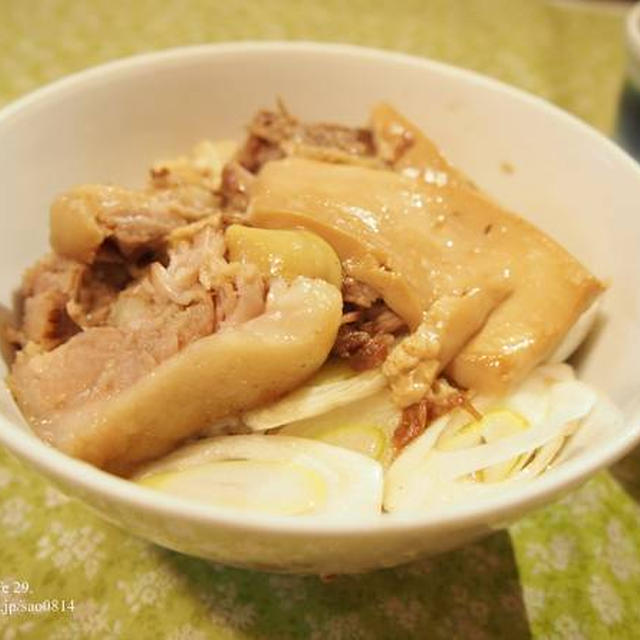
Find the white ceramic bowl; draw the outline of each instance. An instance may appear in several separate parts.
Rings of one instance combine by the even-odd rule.
[[[446,550],[509,522],[565,492],[620,457],[640,440],[639,390],[640,386],[640,215],[640,169],[612,143],[576,119],[538,99],[472,73],[422,59],[356,47],[299,43],[242,43],[180,49],[128,59],[72,76],[24,98],[0,111],[0,301],[7,305],[24,269],[47,249],[47,208],[54,194],[85,180],[140,184],[151,161],[184,151],[200,138],[238,136],[256,108],[272,104],[278,94],[301,117],[355,123],[364,121],[371,104],[381,99],[391,101],[426,130],[456,163],[504,204],[520,212],[560,240],[599,275],[612,281],[604,303],[605,320],[581,361],[580,375],[609,394],[625,413],[625,426],[618,431],[594,430],[588,446],[514,496],[502,496],[480,504],[457,507],[437,516],[427,513],[404,519],[381,518],[377,524],[313,523],[305,520],[248,515],[242,517],[172,498],[121,480],[51,449],[32,435],[5,391],[0,398],[0,441],[25,462],[112,521],[138,535],[168,547],[229,564],[278,571],[333,573],[361,571],[410,561],[420,555]]]

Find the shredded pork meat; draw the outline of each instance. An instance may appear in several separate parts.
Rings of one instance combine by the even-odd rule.
[[[23,346],[30,341],[39,344],[42,348],[49,350],[64,342],[80,329],[67,311],[67,305],[75,298],[80,287],[84,271],[83,265],[53,255],[48,255],[33,266],[25,274],[19,294],[21,302],[21,329],[13,337],[15,342]]]
[[[406,331],[406,323],[392,311],[387,306],[371,288],[364,284],[360,290],[358,282],[346,277],[343,287],[343,300],[347,301],[346,288],[355,294],[348,297],[342,323],[334,344],[333,353],[341,358],[347,359],[351,367],[357,371],[362,371],[379,367],[385,362],[395,342],[397,336]],[[358,299],[361,304],[356,304]]]
[[[225,165],[223,169],[220,189],[221,203],[223,211],[240,213],[245,211],[249,203],[251,187],[254,177],[247,169],[237,162],[231,161]],[[240,222],[244,220],[244,216],[240,215],[228,218],[230,222]]]
[[[465,408],[475,419],[479,416],[469,401],[468,394],[453,386],[445,378],[439,378],[431,387],[427,393],[420,401],[404,408],[401,416],[400,423],[393,433],[393,441],[396,451],[401,450],[413,440],[422,434],[431,423],[441,416],[456,408],[461,407]]]
[[[361,282],[350,276],[345,276],[343,280],[342,289],[343,299],[345,303],[349,303],[361,308],[367,309],[371,307],[373,303],[380,299],[379,293],[371,286]]]
[[[65,342],[83,328],[103,324],[108,316],[112,305],[119,293],[131,279],[126,267],[120,262],[98,261],[91,265],[85,265],[50,253],[26,272],[18,296],[20,303],[20,329],[11,333],[11,340],[21,347],[31,341],[46,352]]]
[[[211,334],[219,328],[240,324],[261,314],[265,309],[266,286],[254,266],[227,262],[224,256],[224,243],[219,215],[181,228],[168,237],[168,265],[153,261],[141,276],[115,295],[108,306],[108,313],[99,326],[79,327],[62,343],[48,351],[50,343],[30,339],[18,354],[12,369],[11,383],[23,409],[30,416],[58,415],[84,404],[102,399],[129,387],[159,364],[200,338]],[[50,279],[67,284],[68,274],[60,269],[69,263],[54,261],[46,265],[57,270],[49,272],[41,266],[37,274],[29,274],[28,281],[35,279]],[[81,274],[75,277],[75,289],[67,295],[76,294]],[[35,302],[26,308],[39,304],[41,293],[29,299]],[[88,268],[78,264],[79,270]]]
[[[260,110],[249,125],[249,134],[245,142],[236,155],[236,161],[252,173],[257,173],[265,163],[290,155],[295,148],[302,147],[306,149],[305,155],[314,154],[314,150],[331,150],[336,160],[344,160],[345,156],[364,157],[374,157],[375,147],[371,131],[366,128],[351,127],[335,124],[320,123],[304,124],[288,112],[281,102],[276,110]]]

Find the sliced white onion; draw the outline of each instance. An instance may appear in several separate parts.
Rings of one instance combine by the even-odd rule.
[[[584,340],[592,328],[597,317],[601,301],[599,296],[580,316],[573,326],[569,330],[558,347],[550,357],[548,361],[551,363],[558,363],[568,359]]]
[[[279,434],[316,439],[353,450],[378,460],[385,465],[391,461],[393,451],[392,444],[392,436],[400,421],[401,413],[392,400],[390,392],[386,389],[371,396],[348,404],[317,416],[294,422],[281,428]]]
[[[520,473],[515,474],[511,477],[515,480],[525,477],[532,478],[544,472],[551,464],[562,448],[566,440],[566,435],[560,435],[550,441],[541,447],[532,455],[531,459],[524,469],[519,469]]]
[[[587,417],[581,421],[577,430],[566,442],[557,457],[555,464],[560,464],[566,461],[580,456],[597,447],[606,445],[612,438],[616,438],[624,427],[626,422],[624,414],[604,394],[599,394],[597,403]]]
[[[432,451],[441,434],[446,427],[450,417],[446,415],[437,420],[420,436],[407,445],[386,472],[385,479],[383,507],[388,512],[418,512],[436,496],[440,479],[436,476],[429,473],[428,465]],[[445,494],[440,493],[441,498]]]
[[[242,417],[244,423],[255,431],[263,431],[304,419],[326,413],[337,408],[361,399],[369,397],[382,390],[386,385],[386,380],[378,368],[358,374],[347,371],[346,365],[342,366],[330,365],[334,368],[330,370],[333,375],[328,376],[324,367],[306,384],[273,403],[245,413]],[[334,371],[341,371],[338,376]]]
[[[528,377],[521,385],[501,401],[496,399],[494,402],[507,408],[524,417],[531,424],[536,424],[542,422],[547,415],[549,408],[549,384],[545,377],[536,370],[533,374]]]
[[[459,478],[525,453],[530,452],[545,444],[562,433],[567,423],[583,418],[591,409],[595,403],[596,393],[586,385],[576,380],[557,384],[552,386],[549,412],[546,418],[522,432],[507,438],[468,449],[438,453],[437,459],[431,463],[436,466],[432,471],[450,479]]]
[[[179,497],[222,507],[283,515],[302,515],[321,509],[327,498],[326,484],[322,476],[315,470],[293,463],[268,460],[222,460],[206,463],[178,472],[166,472],[149,476],[139,481],[143,485],[161,490]]]
[[[223,508],[277,515],[346,518],[360,518],[378,515],[381,509],[383,482],[381,465],[366,456],[318,441],[288,436],[252,434],[212,438],[184,447],[163,459],[148,466],[134,478],[138,483],[184,498]]]
[[[545,365],[534,372],[514,394],[504,398],[482,401],[483,407],[494,405],[482,420],[461,425],[461,415],[456,412],[437,421],[403,451],[389,468],[386,476],[384,506],[387,511],[408,512],[493,494],[527,481],[546,470],[561,450],[566,439],[593,408],[598,397],[590,387],[573,379],[572,370],[565,365]],[[519,429],[518,420],[524,421]]]
[[[482,433],[484,441],[489,444],[523,431],[530,427],[530,422],[517,413],[507,409],[500,411],[496,411],[486,414],[480,422],[482,426]],[[512,473],[523,466],[529,457],[529,452],[476,472],[477,477],[484,482],[498,482],[504,480]]]
[[[551,363],[546,363],[541,365],[534,370],[531,375],[542,377],[549,383],[567,381],[576,379],[575,371],[572,366],[564,362],[555,362]]]

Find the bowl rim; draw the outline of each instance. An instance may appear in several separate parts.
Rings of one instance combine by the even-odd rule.
[[[596,472],[619,459],[640,442],[640,406],[635,408],[630,418],[617,436],[598,449],[587,452],[576,460],[569,460],[516,492],[508,492],[473,504],[461,505],[422,514],[409,515],[389,514],[356,522],[335,518],[296,518],[239,512],[188,501],[144,487],[110,474],[61,452],[5,419],[0,417],[0,443],[21,459],[28,460],[38,472],[42,468],[59,482],[83,487],[95,494],[102,494],[133,509],[152,511],[165,517],[224,527],[277,534],[348,537],[374,535],[382,531],[399,532],[452,529],[490,519],[500,525],[501,520],[520,515],[546,503],[550,498],[577,486]],[[278,40],[272,41],[245,41],[185,46],[136,55],[105,63],[64,77],[31,92],[0,109],[0,127],[7,126],[12,119],[31,107],[88,83],[112,80],[148,66],[170,63],[181,64],[189,60],[219,55],[249,54],[262,56],[269,53],[306,54],[321,56],[339,56],[406,65],[458,79],[507,96],[511,99],[547,112],[549,116],[587,136],[636,175],[640,187],[640,165],[604,135],[574,116],[539,97],[476,72],[426,58],[398,52],[346,44]]]

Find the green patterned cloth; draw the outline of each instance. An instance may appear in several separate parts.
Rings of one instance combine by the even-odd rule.
[[[640,638],[640,511],[634,499],[640,498],[640,452],[618,464],[617,473],[626,490],[608,474],[602,474],[574,493],[503,532],[450,553],[401,568],[323,582],[316,578],[278,576],[226,568],[154,547],[107,524],[0,451],[0,639],[166,638],[172,640],[236,639],[499,638]],[[620,12],[571,8],[527,0],[398,0],[386,3],[367,0],[271,0],[235,2],[124,0],[0,0],[0,101],[6,101],[59,76],[118,56],[183,44],[242,39],[308,39],[351,42],[421,54],[482,71],[550,99],[604,130],[611,129],[624,62]],[[3,615],[1,605],[21,600],[35,604],[48,601],[59,610]],[[12,585],[27,582],[32,593],[3,595],[3,585]]]

